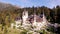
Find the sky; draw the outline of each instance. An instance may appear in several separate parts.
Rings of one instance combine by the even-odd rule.
[[[22,7],[30,7],[35,6],[36,7],[41,6],[45,6],[51,8],[56,7],[54,6],[60,5],[60,0],[0,0],[0,2],[8,3],[14,5],[16,5]]]

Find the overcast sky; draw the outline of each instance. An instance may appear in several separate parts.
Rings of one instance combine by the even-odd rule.
[[[60,0],[0,0],[0,2],[9,3],[15,5],[22,7],[26,7],[39,6],[45,6],[51,8],[55,6],[60,5]]]

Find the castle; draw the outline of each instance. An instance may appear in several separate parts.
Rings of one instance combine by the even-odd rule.
[[[42,26],[47,26],[48,21],[47,20],[44,14],[44,13],[39,16],[40,15],[36,15],[36,13],[33,14],[29,16],[28,13],[28,11],[24,10],[22,14],[22,19],[20,19],[14,22],[17,23],[15,25],[17,29],[20,25],[21,27],[20,23],[21,24],[25,27],[30,24],[33,26],[35,26],[37,27],[33,30],[38,30],[36,29],[40,30],[40,28],[44,27]],[[14,25],[14,24],[12,22],[11,27],[12,29]]]

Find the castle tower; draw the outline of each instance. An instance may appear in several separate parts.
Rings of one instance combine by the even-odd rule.
[[[25,24],[28,17],[28,11],[24,10],[22,14],[23,24]]]
[[[34,25],[36,25],[36,14],[34,14]]]
[[[46,22],[46,18],[44,14],[44,11],[43,13],[43,22]]]

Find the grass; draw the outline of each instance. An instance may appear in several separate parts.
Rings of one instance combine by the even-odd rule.
[[[0,30],[0,34],[27,34],[27,33],[29,34],[33,34],[35,32],[29,29],[23,29],[25,28],[21,29],[21,26],[19,30],[14,28],[13,29],[6,26],[3,28],[3,30],[1,30],[2,28],[2,25],[0,25]],[[42,30],[38,31],[34,31],[38,33],[49,34],[55,34],[55,33],[47,31],[48,30]]]

